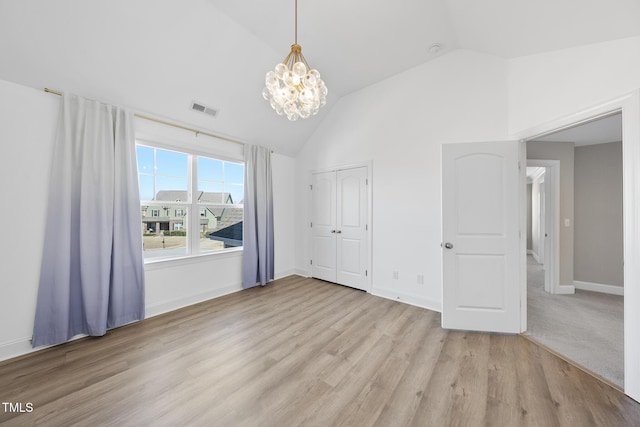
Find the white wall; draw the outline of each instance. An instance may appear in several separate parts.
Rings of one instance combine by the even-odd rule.
[[[310,245],[308,232],[310,213],[309,184],[311,171],[343,165],[372,161],[373,210],[372,219],[373,293],[437,310],[441,309],[441,184],[440,155],[442,143],[507,139],[507,119],[506,64],[502,59],[482,54],[459,50],[342,98],[298,155],[296,169],[297,230],[296,247],[296,269],[302,274],[309,274]],[[417,284],[417,275],[424,275],[424,284]],[[393,280],[393,271],[399,271],[399,280]]]
[[[39,91],[0,80],[0,143],[3,147],[2,164],[0,168],[0,186],[5,208],[0,210],[0,220],[3,242],[0,246],[0,270],[2,274],[0,289],[0,360],[20,353],[29,349],[29,340],[32,333],[44,236],[51,157],[59,103],[59,98]]]
[[[60,98],[40,91],[0,80],[0,141],[5,152],[3,166],[0,170],[0,183],[3,196],[12,208],[0,210],[0,219],[5,244],[0,245],[0,266],[3,276],[0,291],[0,360],[31,351],[29,342],[32,332],[38,285],[45,222],[50,164]],[[145,266],[147,317],[241,289],[241,251],[191,259],[149,264]],[[273,154],[273,183],[274,189],[276,278],[291,274],[294,269],[294,233],[292,225],[294,221],[294,158]],[[136,119],[136,136],[143,138],[155,138],[166,144],[189,146],[204,153],[214,152],[230,159],[242,159],[242,149],[240,145],[222,142],[205,136],[196,137],[191,133]]]
[[[640,36],[619,40],[541,54],[521,57],[508,61],[509,117],[509,130],[512,135],[575,113],[630,92],[640,87]]]
[[[623,225],[623,187],[622,142],[609,143],[575,147],[574,176],[574,211],[575,219],[574,242],[574,280],[584,283],[620,287],[624,285],[623,262],[624,258],[623,243],[624,234]]]
[[[290,275],[295,273],[295,211],[296,205],[295,196],[295,159],[291,157],[274,153],[272,156],[272,177],[274,192],[273,196],[274,200],[274,227],[275,241],[274,245],[275,257],[275,266],[274,270],[276,279]]]

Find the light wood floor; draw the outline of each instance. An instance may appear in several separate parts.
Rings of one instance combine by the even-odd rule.
[[[101,338],[87,338],[0,364],[0,402],[32,402],[33,413],[5,414],[0,406],[0,421],[5,425],[96,426],[100,425],[163,426],[205,425],[210,426],[340,426],[440,426],[447,425],[470,426],[627,426],[640,426],[640,404],[579,370],[522,337],[441,330],[440,314],[325,282],[293,276],[266,286],[236,293],[114,330]]]

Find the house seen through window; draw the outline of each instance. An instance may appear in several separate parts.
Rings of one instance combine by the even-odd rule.
[[[244,164],[207,157],[185,152],[172,151],[138,143],[136,147],[141,205],[141,216],[145,259],[164,257],[177,257],[201,254],[242,246],[244,178]]]

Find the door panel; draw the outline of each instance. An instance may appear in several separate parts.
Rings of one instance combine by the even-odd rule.
[[[367,168],[363,167],[337,171],[337,186],[338,190],[337,207],[337,283],[363,290],[367,290],[367,232],[366,228],[367,218]]]
[[[504,235],[504,208],[502,204],[504,200],[503,185],[498,186],[492,185],[500,181],[504,168],[504,159],[494,155],[478,154],[463,157],[455,160],[458,224],[458,234],[463,235]],[[473,211],[473,215],[467,214]]]
[[[491,142],[489,143],[453,144],[443,145],[442,153],[443,235],[443,303],[442,324],[444,328],[516,333],[521,332],[520,325],[519,199],[518,142]]]
[[[362,268],[360,257],[361,249],[361,240],[347,239],[342,238],[341,244],[342,248],[341,269],[343,274],[360,275]]]
[[[478,285],[478,275],[485,278],[487,282],[504,284],[503,272],[505,268],[503,256],[495,255],[457,255],[457,261],[458,279],[456,283],[457,288],[455,294],[459,296],[458,305],[461,309],[478,309],[500,311],[505,309],[504,291],[502,287],[497,287],[480,288]]]
[[[361,199],[360,192],[362,183],[361,176],[349,174],[345,176],[345,171],[340,171],[338,178],[338,182],[340,186],[340,206],[338,210],[340,217],[339,221],[342,227],[353,227],[358,228],[362,225],[361,208]]]
[[[336,264],[335,247],[336,243],[335,222],[335,194],[336,184],[335,173],[331,172],[315,174],[313,179],[312,206],[312,252],[313,256],[312,265],[312,276],[324,280],[336,282]]]

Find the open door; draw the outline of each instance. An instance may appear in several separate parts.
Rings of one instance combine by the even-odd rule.
[[[520,191],[520,154],[521,144],[515,141],[477,143],[449,144],[442,145],[443,259],[443,291],[442,328],[510,333],[521,333],[521,296],[522,286],[520,246],[521,242],[520,231],[521,214]]]

